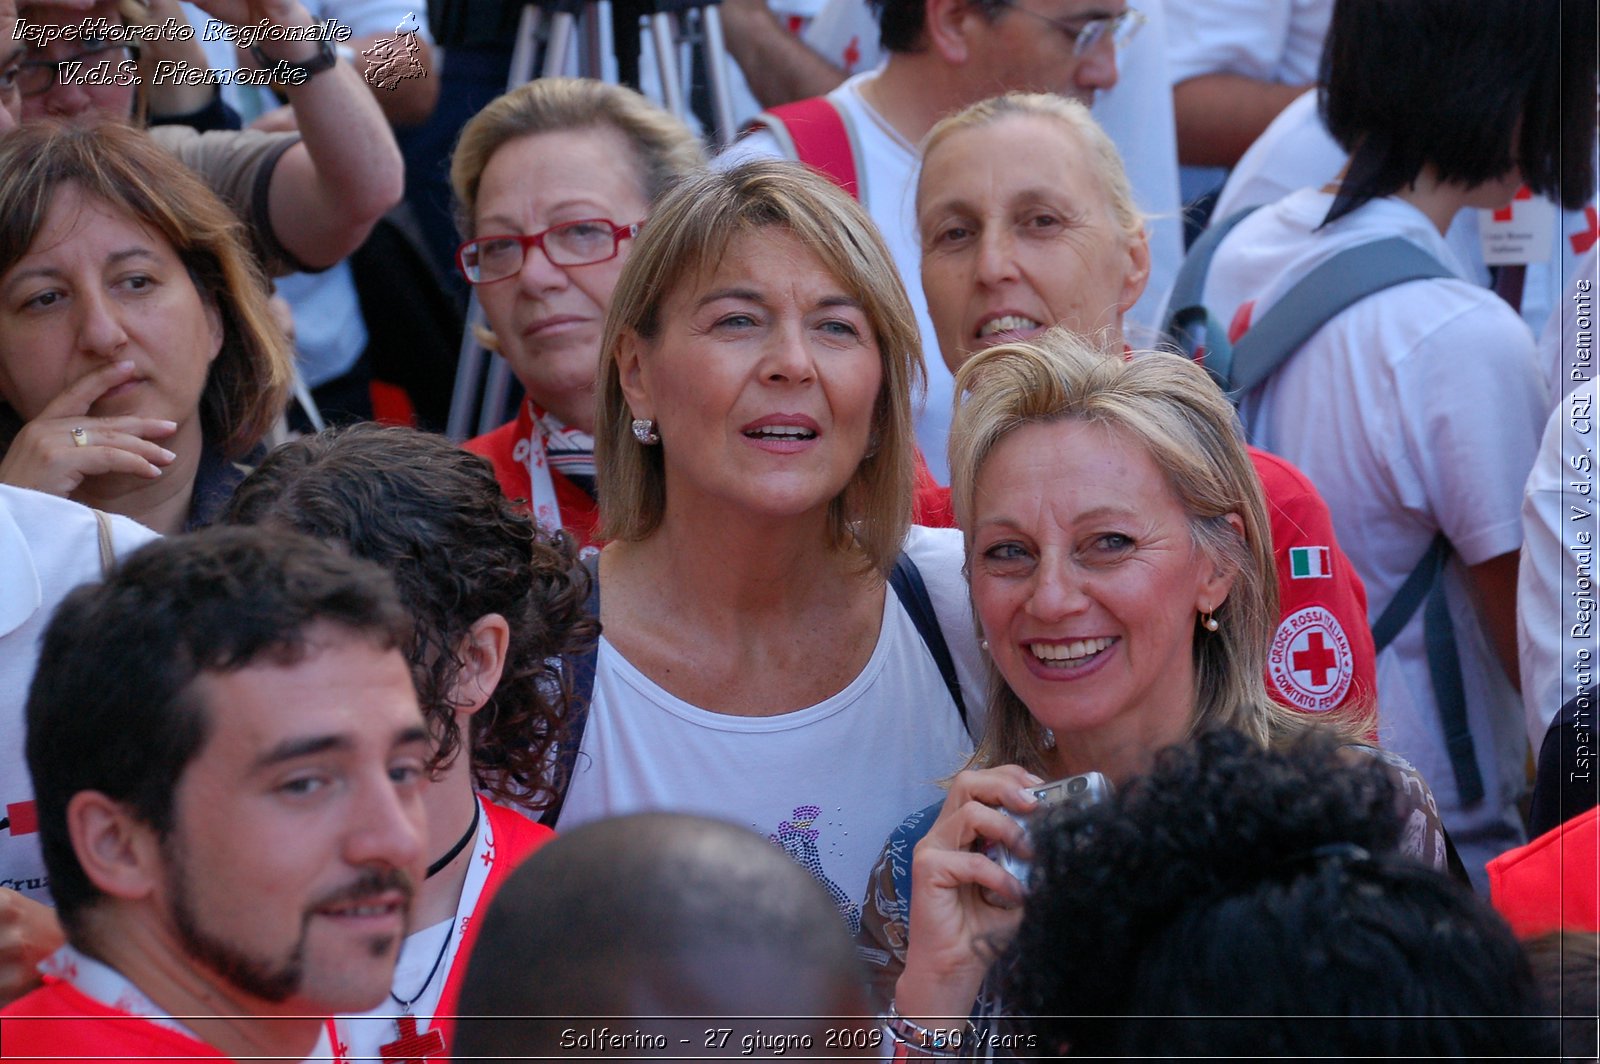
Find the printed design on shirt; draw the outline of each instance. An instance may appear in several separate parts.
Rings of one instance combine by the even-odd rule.
[[[1332,578],[1330,548],[1326,546],[1308,546],[1289,549],[1290,573],[1291,579],[1305,579]]]
[[[1334,708],[1342,702],[1349,689],[1354,674],[1354,660],[1349,639],[1334,613],[1321,606],[1307,606],[1284,617],[1277,629],[1268,655],[1268,671],[1273,684],[1279,694],[1289,705],[1306,711],[1319,712]]]
[[[818,845],[820,830],[815,826],[822,813],[821,806],[803,805],[794,808],[789,818],[780,822],[777,832],[768,836],[769,840],[777,844],[793,859],[817,879],[833,899],[852,936],[860,930],[861,906],[825,875]]]

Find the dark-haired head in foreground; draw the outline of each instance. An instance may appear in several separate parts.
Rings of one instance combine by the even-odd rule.
[[[584,1043],[580,1037],[597,1031],[654,1033],[669,1038],[670,1053],[688,1056],[773,1056],[773,1038],[810,1037],[810,1051],[792,1047],[789,1055],[876,1055],[858,1037],[855,1048],[826,1047],[827,1032],[856,1024],[858,1036],[877,1033],[861,1019],[865,1006],[862,971],[832,901],[815,879],[767,840],[733,824],[681,814],[650,813],[594,822],[556,840],[528,859],[496,895],[484,925],[463,986],[455,1048],[457,1058],[560,1055],[659,1058],[662,1052],[645,1046],[604,1048]],[[730,1030],[723,1044],[706,1044],[706,1028]]]
[[[1066,1047],[1073,1053],[1175,1060],[1192,1056],[1345,1059],[1398,1056],[1464,1058],[1538,1055],[1552,1045],[1550,1025],[1533,1017],[1542,1011],[1526,959],[1509,929],[1487,905],[1445,877],[1393,852],[1400,834],[1391,783],[1376,759],[1353,758],[1313,734],[1285,751],[1266,751],[1233,732],[1218,732],[1160,754],[1155,771],[1106,805],[1063,813],[1037,834],[1038,857],[1024,921],[1003,969],[1007,1007],[1042,1045]]]
[[[355,555],[377,563],[391,574],[414,624],[403,643],[436,744],[435,761],[442,770],[466,747],[474,786],[500,802],[537,811],[550,796],[545,772],[563,720],[567,682],[555,659],[578,656],[592,642],[597,628],[585,609],[589,583],[569,538],[541,532],[529,517],[504,499],[489,463],[436,435],[366,423],[302,438],[277,449],[238,487],[223,518],[228,523],[286,527],[341,545]]]
[[[36,787],[41,843],[58,911],[72,947],[110,967],[225,1055],[305,1056],[322,1031],[319,1015],[374,1007],[386,994],[424,861],[421,793],[429,743],[400,646],[410,624],[381,568],[285,530],[215,528],[150,544],[131,556],[104,584],[80,587],[63,601],[46,632],[27,706],[27,760]],[[60,1030],[34,1029],[56,1050],[71,1053],[86,1027],[67,1019]],[[7,1051],[29,1055],[20,1029],[5,1034]]]

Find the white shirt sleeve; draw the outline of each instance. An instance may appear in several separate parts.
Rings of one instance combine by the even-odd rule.
[[[1554,716],[1584,685],[1594,683],[1596,642],[1593,618],[1596,523],[1596,384],[1592,379],[1562,399],[1547,425],[1538,458],[1527,483],[1522,509],[1524,536],[1518,584],[1518,647],[1526,725],[1533,750],[1538,750]]]
[[[1315,80],[1318,58],[1331,16],[1332,0],[1187,0],[1169,5],[1167,15],[1171,84],[1201,75],[1222,72],[1286,84],[1304,84]]]
[[[1523,322],[1489,294],[1479,291],[1478,309],[1454,316],[1416,345],[1410,356],[1396,362],[1397,409],[1406,412],[1396,426],[1402,451],[1394,467],[1416,476],[1437,522],[1464,563],[1470,567],[1519,548],[1522,537],[1520,509],[1523,488],[1535,458],[1547,406],[1542,377],[1537,367],[1532,336]],[[1462,290],[1467,282],[1449,282]]]

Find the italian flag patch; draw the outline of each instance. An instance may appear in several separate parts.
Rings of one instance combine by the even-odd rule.
[[[1331,578],[1330,557],[1329,547],[1324,546],[1290,548],[1289,552],[1290,564],[1290,575],[1292,579]]]

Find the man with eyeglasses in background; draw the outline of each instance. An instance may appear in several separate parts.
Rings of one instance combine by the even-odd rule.
[[[795,157],[828,173],[859,198],[885,238],[913,303],[925,351],[939,350],[920,285],[920,245],[913,201],[920,161],[917,144],[941,117],[1007,91],[1052,92],[1092,104],[1097,93],[1112,88],[1118,80],[1117,52],[1141,27],[1144,17],[1121,0],[883,0],[877,7],[881,42],[888,56],[880,68],[853,76],[828,94],[764,114],[754,131],[726,150],[714,164],[727,167],[754,157]],[[938,358],[928,361],[928,387],[917,416],[917,441],[936,479],[943,481],[945,448],[953,399],[953,379]]]

